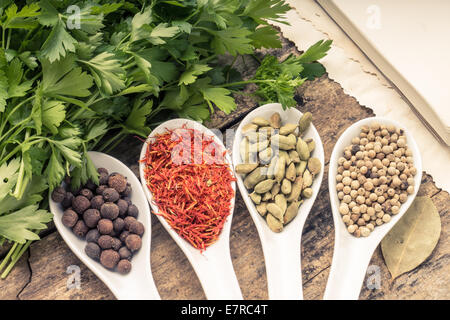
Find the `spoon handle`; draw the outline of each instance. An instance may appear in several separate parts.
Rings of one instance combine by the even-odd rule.
[[[301,258],[300,253],[301,249],[300,236],[296,239],[287,241],[281,239],[269,241],[263,241],[263,246],[266,268],[269,300],[303,300],[301,266]]]
[[[368,246],[360,245],[351,245],[345,246],[336,241],[334,251],[330,272],[324,295],[324,300],[357,300],[359,296],[366,273],[368,265],[375,249]]]
[[[242,300],[243,298],[239,284],[234,271],[230,254],[229,248],[224,250],[217,248],[209,247],[200,258],[191,260],[191,263],[199,279],[207,299],[210,300]]]
[[[109,286],[109,287],[114,294],[118,300],[161,300],[160,296],[155,284],[151,275],[151,271],[149,270],[141,277],[133,281],[125,279],[121,282],[113,285],[115,287]]]

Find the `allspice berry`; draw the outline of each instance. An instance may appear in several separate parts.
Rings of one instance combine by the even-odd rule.
[[[72,207],[78,214],[82,214],[84,211],[90,207],[90,201],[85,197],[81,195],[79,195],[75,197],[72,202]]]
[[[106,185],[101,185],[97,187],[96,190],[96,194],[99,195],[103,195],[104,190],[109,187]]]
[[[100,233],[101,234],[106,235],[110,234],[113,230],[113,224],[111,220],[107,219],[101,219],[98,221],[97,228]]]
[[[126,259],[130,260],[132,256],[132,254],[130,250],[125,246],[124,246],[120,248],[118,252],[120,256],[121,259]]]
[[[89,228],[94,228],[96,227],[98,222],[101,218],[100,213],[97,209],[87,209],[83,214],[83,219],[86,224]]]
[[[109,235],[101,235],[98,239],[98,245],[103,249],[111,249],[113,244],[113,238]]]
[[[125,226],[124,226],[126,230],[129,230],[131,224],[137,222],[137,220],[133,217],[129,216],[124,219]]]
[[[108,174],[102,172],[101,174],[100,172],[99,179],[99,184],[102,185],[107,185],[109,176]]]
[[[115,203],[109,202],[105,202],[101,207],[100,212],[102,217],[108,219],[113,220],[117,218],[119,214],[119,208]]]
[[[142,241],[140,237],[138,235],[134,234],[129,234],[125,240],[125,243],[128,249],[133,252],[138,250],[140,249],[142,245]]]
[[[131,270],[132,266],[130,261],[126,259],[121,259],[123,260],[120,260],[117,266],[117,271],[122,274],[128,274]]]
[[[86,246],[85,247],[85,253],[91,258],[95,260],[97,260],[100,258],[101,250],[99,246],[96,243],[92,242],[88,242]]]
[[[111,174],[108,180],[108,185],[112,188],[114,188],[117,192],[121,193],[121,192],[125,191],[125,190],[127,186],[127,182],[126,178],[122,175],[118,173],[115,173]]]
[[[73,228],[73,232],[79,237],[83,239],[89,230],[89,228],[88,228],[83,220],[78,220],[74,227]]]
[[[95,190],[97,186],[91,179],[89,179],[86,184],[85,187],[86,188],[92,190],[90,191],[95,191]]]
[[[64,211],[62,219],[62,223],[67,227],[71,228],[74,227],[78,220],[78,216],[76,212],[70,209],[68,209]]]
[[[119,236],[119,240],[120,238],[121,242],[125,243],[125,241],[128,236],[129,234],[130,236],[130,232],[125,230],[126,231],[123,231]]]
[[[140,222],[138,221],[134,221],[129,224],[128,232],[129,230],[130,232],[141,236],[144,233],[145,229],[144,225]]]
[[[92,229],[88,231],[86,235],[86,241],[88,242],[92,242],[97,243],[100,236],[100,234],[98,230],[96,229]]]
[[[128,213],[128,217],[129,216],[136,218],[138,217],[139,211],[137,207],[133,204],[132,204],[130,205],[129,205],[127,213]]]
[[[117,205],[119,208],[119,215],[120,217],[124,217],[126,215],[128,208],[128,202],[122,199],[120,199],[117,201]]]
[[[85,197],[89,200],[91,200],[93,196],[93,194],[91,190],[87,188],[85,188],[80,191],[80,195],[84,196]]]
[[[103,250],[100,256],[100,261],[103,266],[109,269],[114,269],[119,261],[121,259],[120,258],[119,254],[115,251],[111,249]]]
[[[111,248],[116,251],[117,251],[121,248],[122,244],[121,240],[115,237],[112,237],[112,244]]]
[[[105,201],[110,202],[116,202],[120,197],[118,191],[113,188],[106,188],[103,192],[103,194],[102,194]]]
[[[54,189],[51,196],[52,200],[58,203],[62,202],[64,200],[66,192],[64,188],[62,187],[58,187]]]
[[[101,167],[97,169],[97,172],[100,174],[105,174],[109,176],[109,173],[107,169],[102,167]]]
[[[125,223],[123,219],[119,217],[113,221],[113,225],[114,231],[116,231],[118,233],[122,232],[123,228],[124,230]]]
[[[64,208],[66,209],[72,206],[72,203],[74,196],[71,192],[66,192],[65,196],[62,202],[61,203],[63,207]]]
[[[101,207],[104,203],[103,196],[101,195],[95,195],[91,200],[91,207],[94,209],[100,210]]]
[[[121,194],[122,196],[127,197],[125,196],[130,196],[131,194],[132,189],[130,184],[128,182],[127,185],[125,189]]]

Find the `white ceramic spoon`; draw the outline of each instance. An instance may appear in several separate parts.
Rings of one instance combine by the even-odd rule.
[[[132,300],[153,300],[160,299],[160,297],[152,277],[150,259],[151,223],[150,210],[140,183],[136,176],[128,167],[118,160],[106,154],[97,152],[88,152],[89,156],[97,168],[102,167],[107,169],[110,173],[117,172],[125,176],[132,187],[131,200],[139,209],[139,213],[138,220],[144,224],[145,228],[145,232],[142,238],[142,246],[140,250],[132,256],[132,269],[127,275],[123,275],[117,272],[106,269],[99,262],[95,261],[86,255],[84,249],[86,245],[86,241],[77,237],[70,228],[63,225],[61,220],[63,213],[63,209],[61,204],[55,202],[50,199],[50,209],[54,216],[54,222],[58,231],[68,246],[81,261],[104,282],[106,286],[110,289],[117,299]]]
[[[242,294],[233,267],[230,254],[229,241],[229,237],[234,207],[235,198],[233,198],[231,203],[230,214],[227,219],[218,240],[210,246],[202,253],[181,237],[176,233],[162,216],[157,216],[163,226],[186,255],[198,277],[207,298],[213,300],[229,300],[233,299],[238,300],[243,299]],[[166,133],[168,129],[175,129],[180,128],[184,125],[190,129],[195,129],[209,136],[214,137],[214,141],[224,150],[226,150],[221,140],[211,131],[198,122],[185,119],[173,119],[163,123],[153,130],[144,144],[141,152],[140,159],[144,159],[148,144],[156,134]],[[160,212],[157,206],[154,202],[152,195],[146,184],[144,170],[145,166],[143,162],[139,163],[141,181],[145,193],[154,213]],[[227,153],[226,159],[232,170],[231,159]],[[233,181],[232,188],[236,192],[235,184]]]
[[[284,300],[303,299],[302,288],[301,263],[301,237],[304,224],[319,191],[323,176],[324,156],[324,152],[322,142],[316,128],[311,124],[304,137],[314,139],[316,147],[311,156],[318,158],[322,164],[322,170],[315,178],[312,186],[313,192],[313,196],[309,199],[305,199],[303,203],[299,208],[298,215],[286,226],[282,232],[276,233],[270,230],[264,218],[258,213],[254,204],[250,198],[248,192],[243,183],[243,179],[241,175],[237,175],[238,186],[245,203],[256,226],[262,245],[266,268],[269,299],[277,300],[286,299]],[[243,119],[238,128],[234,139],[232,156],[234,167],[242,162],[239,150],[239,146],[243,137],[241,131],[242,127],[251,122],[253,118],[258,117],[269,119],[273,113],[278,112],[281,116],[282,124],[291,123],[297,123],[302,115],[300,111],[294,108],[283,110],[280,104],[276,103],[264,105],[252,111]]]
[[[389,119],[377,117],[372,117],[357,122],[345,130],[337,142],[331,156],[329,166],[329,191],[335,229],[335,243],[333,256],[330,273],[324,295],[324,299],[346,299],[353,300],[358,299],[367,268],[374,251],[383,238],[403,215],[409,207],[414,199],[420,186],[422,175],[422,165],[420,153],[416,143],[410,132],[401,124]],[[370,125],[374,120],[381,124],[392,125],[405,131],[408,147],[412,150],[414,162],[417,172],[415,177],[414,194],[408,196],[407,201],[401,205],[399,213],[393,216],[391,221],[380,226],[375,227],[374,231],[367,237],[356,238],[349,233],[339,211],[339,200],[337,196],[336,187],[337,161],[342,156],[344,148],[351,144],[352,137],[359,136],[360,130],[363,125]]]

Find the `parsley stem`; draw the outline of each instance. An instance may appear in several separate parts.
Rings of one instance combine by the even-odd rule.
[[[27,242],[26,243],[21,245],[21,247],[17,248],[15,253],[11,261],[8,266],[2,274],[0,278],[5,279],[14,266],[28,248],[32,242],[32,240],[27,240]]]
[[[128,135],[124,133],[120,138],[116,138],[116,141],[104,152],[108,153],[115,149],[119,143],[120,144],[127,136]]]
[[[214,54],[201,60],[198,62],[204,63],[208,62],[216,58],[217,56],[217,54]]]
[[[229,81],[230,71],[237,60],[237,59],[239,56],[240,55],[236,55],[233,60],[227,71],[226,76],[226,82],[228,82]]]
[[[120,42],[116,45],[116,48],[118,48],[122,45],[124,41],[128,39],[131,35],[131,33],[128,33],[127,35],[122,38]]]
[[[13,29],[9,29],[8,32],[8,37],[6,47],[6,49],[9,49],[11,36],[12,30]]]
[[[0,265],[0,270],[1,272],[6,265],[10,258],[16,248],[18,244],[17,241],[10,249],[8,253],[5,257]]]
[[[4,28],[2,28],[2,48],[5,49],[5,44],[6,46],[5,42],[6,32],[5,33],[6,29]]]
[[[110,145],[116,140],[120,138],[124,134],[123,128],[119,133],[112,137],[107,141],[103,144],[102,145],[98,150],[102,152]]]

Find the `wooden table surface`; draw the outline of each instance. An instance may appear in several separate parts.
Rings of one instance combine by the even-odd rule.
[[[303,231],[301,251],[304,295],[304,299],[321,299],[326,285],[333,253],[334,239],[334,230],[328,191],[328,162],[334,145],[341,133],[354,122],[374,115],[369,106],[361,106],[356,99],[345,94],[341,86],[324,75],[318,79],[306,82],[296,93],[297,108],[303,112],[310,111],[313,115],[313,121],[324,143],[325,157],[325,172],[320,192],[308,217]],[[113,295],[101,281],[77,259],[52,225],[42,236],[42,240],[34,242],[6,280],[0,280],[0,299],[114,299]],[[448,193],[436,187],[431,176],[424,173],[419,195],[431,197],[441,216],[442,230],[439,242],[429,258],[420,266],[392,281],[378,246],[369,264],[380,267],[381,289],[370,289],[364,284],[359,299],[450,299],[450,253],[449,236],[450,220],[449,211],[450,197]],[[187,259],[156,218],[152,216],[151,267],[156,284],[162,299],[206,299],[201,286]],[[238,192],[232,225],[230,243],[232,260],[244,299],[268,299],[264,260],[261,245],[256,229],[241,197]],[[212,128],[227,129],[236,127],[244,116],[258,105],[248,97],[237,97],[238,109],[228,116],[218,110],[207,125]],[[129,138],[111,154],[125,163],[138,175],[138,160],[141,144],[137,139]],[[65,272],[70,265],[80,266],[81,288],[68,289],[67,284],[71,277]],[[298,54],[293,44],[283,39],[283,49],[269,51],[282,58],[291,53]],[[255,70],[255,63],[250,59],[240,63],[240,67],[246,77]],[[0,248],[0,257],[4,256],[6,248]],[[250,85],[246,90],[252,90]]]

